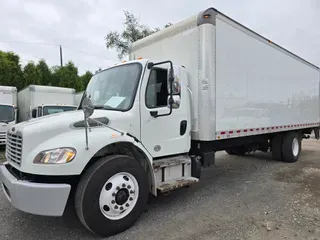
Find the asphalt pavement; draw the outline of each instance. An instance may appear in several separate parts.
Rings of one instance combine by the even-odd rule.
[[[270,154],[258,153],[242,157],[228,155],[223,152],[217,154],[215,167],[203,170],[201,179],[199,183],[191,187],[176,190],[167,195],[162,195],[156,199],[151,198],[147,210],[133,227],[126,231],[110,238],[110,240],[123,239],[188,239],[192,240],[213,239],[225,240],[242,239],[254,240],[267,239],[277,240],[282,239],[320,240],[320,142],[313,139],[304,140],[303,149],[299,162],[290,164],[273,161]],[[4,195],[0,191],[0,239],[23,239],[27,240],[40,239],[80,239],[84,240],[95,239],[102,239],[87,231],[79,222],[72,208],[68,208],[64,216],[59,218],[35,216],[18,211],[11,207]]]

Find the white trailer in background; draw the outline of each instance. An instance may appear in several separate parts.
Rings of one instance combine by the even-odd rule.
[[[16,87],[8,86],[0,86],[0,145],[5,145],[6,143],[6,133],[8,128],[16,123],[17,117],[17,89]]]
[[[84,91],[80,92],[79,92],[75,94],[75,105],[79,106],[80,103],[83,95],[84,93]]]
[[[75,110],[77,107],[75,103],[75,89],[71,88],[56,87],[50,86],[30,85],[22,90],[18,92],[19,122],[25,121],[29,119],[56,113],[68,111]]]
[[[95,74],[86,88],[86,97],[80,107],[83,111],[73,111],[15,125],[14,131],[10,129],[10,137],[18,140],[18,148],[12,148],[8,140],[6,155],[8,162],[0,167],[0,177],[5,194],[13,206],[23,211],[40,215],[59,216],[63,214],[69,197],[74,196],[76,212],[83,225],[93,232],[107,237],[130,228],[144,211],[149,193],[153,195],[196,183],[201,179],[201,168],[214,165],[216,151],[226,150],[230,154],[241,155],[256,151],[271,151],[274,159],[286,162],[296,162],[300,156],[302,139],[308,138],[313,130],[319,139],[320,115],[320,75],[319,68],[259,35],[214,9],[210,8],[198,14],[151,35],[134,43],[130,52],[130,61],[111,67]],[[76,194],[70,194],[72,187]]]

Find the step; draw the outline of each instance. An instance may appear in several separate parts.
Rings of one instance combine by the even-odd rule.
[[[157,189],[161,192],[166,192],[175,189],[190,185],[198,182],[199,180],[198,178],[190,177],[183,177],[165,182],[160,183],[157,187]]]
[[[160,170],[158,169],[163,168],[178,165],[189,163],[191,163],[191,159],[189,156],[185,155],[179,156],[171,157],[163,159],[157,160],[156,159],[153,163],[153,167],[155,171]]]

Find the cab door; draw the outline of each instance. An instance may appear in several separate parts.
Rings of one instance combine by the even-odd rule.
[[[190,147],[190,114],[189,99],[186,84],[187,79],[186,74],[181,74],[181,67],[174,66],[175,77],[173,94],[174,100],[171,114],[170,114],[169,100],[168,102],[170,92],[168,78],[168,67],[161,65],[155,66],[151,69],[146,69],[140,92],[141,134],[141,139],[142,143],[147,149],[153,157],[157,157],[166,156],[188,152]]]

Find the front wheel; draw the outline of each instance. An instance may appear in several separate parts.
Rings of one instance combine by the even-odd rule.
[[[146,173],[138,161],[128,156],[114,155],[102,158],[92,165],[82,177],[77,188],[75,198],[75,205],[77,214],[83,225],[91,231],[101,236],[106,237],[122,232],[132,226],[142,213],[145,207],[148,197],[148,178]]]

